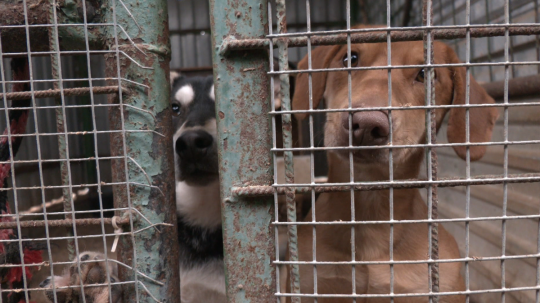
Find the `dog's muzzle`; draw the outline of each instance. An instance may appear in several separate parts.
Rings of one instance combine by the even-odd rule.
[[[352,132],[352,142],[354,146],[374,146],[387,144],[389,138],[390,128],[387,113],[380,111],[364,111],[360,112],[352,113],[351,122],[352,129],[350,128],[349,121],[349,113],[342,113],[342,119],[343,131],[346,139],[348,139],[349,133]]]
[[[175,145],[175,150],[179,157],[183,160],[194,161],[199,160],[205,157],[209,152],[212,147],[213,143],[213,137],[207,132],[203,130],[192,130],[184,133],[176,140]]]

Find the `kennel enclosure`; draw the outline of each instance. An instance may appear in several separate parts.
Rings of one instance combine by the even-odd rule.
[[[15,244],[21,264],[0,264],[0,270],[41,267],[30,280],[24,269],[20,286],[0,289],[3,296],[17,291],[26,300],[39,298],[41,278],[61,272],[83,249],[99,250],[119,266],[121,281],[104,285],[120,285],[128,291],[127,301],[179,301],[174,222],[174,194],[168,82],[169,56],[172,69],[188,75],[215,73],[220,154],[227,289],[230,302],[279,302],[284,296],[323,298],[321,294],[299,292],[297,266],[304,264],[320,268],[326,264],[315,260],[305,263],[295,261],[296,225],[313,225],[315,239],[318,225],[347,224],[354,227],[370,222],[302,222],[294,201],[306,196],[310,208],[316,207],[316,198],[321,192],[393,189],[420,186],[430,206],[438,205],[438,213],[421,222],[430,225],[442,224],[455,237],[461,251],[461,259],[444,261],[462,263],[469,302],[538,302],[539,280],[538,220],[540,180],[538,78],[540,64],[538,1],[523,0],[343,1],[216,1],[68,0],[9,0],[0,2],[0,74],[2,139],[23,138],[18,154],[11,148],[0,164],[11,166],[7,185],[0,190],[8,195],[11,213],[0,214],[1,230],[14,230],[18,238],[0,239],[0,245]],[[327,149],[322,144],[322,130],[327,110],[313,107],[304,123],[293,120],[288,85],[289,77],[309,70],[286,71],[289,62],[295,63],[318,45],[388,42],[430,39],[451,45],[469,71],[498,102],[493,106],[501,113],[487,152],[480,162],[458,161],[443,134],[420,146],[439,160],[425,168],[437,168],[437,174],[427,173],[417,180],[389,180],[373,183],[351,179],[350,185],[325,183]],[[27,264],[20,252],[30,243],[44,243],[43,263]],[[29,121],[25,133],[12,132],[9,113],[27,110]],[[20,78],[10,70],[12,59],[28,65],[28,78]],[[276,110],[272,87],[278,76],[282,84],[282,107]],[[284,249],[279,234],[288,229],[289,261],[280,257],[279,249]],[[426,276],[434,291],[420,294],[435,302],[445,295],[436,293],[437,281]],[[349,30],[356,23],[383,24],[380,30]],[[282,282],[284,267],[293,280],[292,291],[287,293]],[[419,109],[427,112],[427,122],[438,102],[432,99]],[[353,303],[371,295],[350,293],[345,296]],[[370,265],[365,261],[351,259],[346,266]],[[115,238],[119,235],[117,254],[110,252]],[[385,260],[388,271],[401,261]],[[401,66],[382,66],[390,74]],[[122,230],[112,228],[114,215]],[[381,297],[397,299],[400,295],[387,293]],[[426,264],[437,265],[436,254]],[[361,69],[346,68],[339,70],[351,73]],[[170,28],[171,46],[168,41],[167,15]],[[278,209],[284,209],[286,219],[279,217]],[[389,105],[389,111],[406,110]],[[17,86],[30,85],[26,92]],[[408,224],[392,221],[379,224]],[[428,60],[424,67],[434,69]],[[271,57],[280,58],[275,66]]]
[[[3,140],[22,139],[24,158],[15,157],[17,151],[9,143],[8,157],[2,159],[3,168],[12,168],[1,191],[8,193],[12,213],[2,213],[0,223],[2,230],[12,230],[17,236],[0,240],[3,248],[14,243],[20,264],[1,263],[2,270],[24,267],[18,286],[2,284],[2,300],[14,300],[17,295],[25,302],[40,295],[39,279],[47,276],[36,274],[37,269],[47,269],[45,275],[60,275],[64,266],[76,260],[79,271],[82,262],[77,255],[91,247],[103,253],[106,261],[117,264],[121,281],[108,281],[102,286],[121,285],[127,301],[179,301],[178,280],[178,266],[174,207],[174,182],[169,103],[169,67],[170,49],[168,36],[167,5],[165,1],[54,1],[10,0],[0,2],[0,55]],[[10,126],[10,113],[23,112],[31,118],[26,132],[19,133]],[[43,262],[25,264],[24,250],[35,242],[43,253]],[[26,67],[26,73],[13,73],[10,68],[16,61]],[[114,192],[114,206],[104,207],[109,192]],[[60,209],[51,209],[58,194],[62,195]],[[66,288],[55,290],[54,301],[59,299],[58,293]],[[110,249],[116,237],[118,243],[115,251]],[[84,289],[84,285],[76,285],[71,288]],[[26,211],[31,207],[37,207],[37,211]],[[90,199],[84,196],[90,190]]]
[[[262,298],[291,297],[293,302],[300,302],[300,298],[348,298],[352,301],[373,297],[393,299],[410,296],[427,297],[431,303],[453,293],[438,292],[438,262],[460,262],[467,291],[459,292],[472,302],[532,302],[538,299],[537,235],[538,145],[536,112],[538,71],[538,3],[534,1],[390,1],[375,4],[364,1],[346,1],[342,12],[345,22],[338,30],[310,30],[314,1],[277,1],[275,7],[253,2],[232,2],[211,1],[211,7],[216,89],[219,132],[221,136],[221,163],[224,230],[229,301],[238,302],[255,301],[262,296],[260,285],[277,284]],[[441,108],[434,97],[429,97],[424,106],[416,107],[426,112],[427,130],[432,129],[424,145],[392,146],[388,149],[420,147],[426,151],[424,176],[416,180],[384,180],[380,182],[361,182],[351,177],[350,183],[340,184],[318,183],[314,170],[319,163],[313,153],[335,149],[321,146],[314,134],[323,125],[314,123],[321,115],[332,111],[313,107],[301,112],[309,114],[307,135],[303,146],[293,145],[292,134],[291,109],[288,96],[283,99],[280,111],[274,110],[271,102],[262,103],[261,99],[273,82],[272,77],[263,82],[261,67],[268,68],[270,76],[280,76],[282,91],[288,92],[288,74],[325,72],[322,70],[287,70],[288,56],[296,56],[292,47],[307,47],[307,54],[316,46],[361,43],[388,43],[424,39],[425,50],[429,53],[433,40],[441,40],[454,47],[463,63],[451,65],[465,67],[498,102],[492,106],[501,113],[491,142],[480,143],[489,146],[485,158],[476,163],[470,161],[458,162],[444,136],[437,136],[429,121],[434,119],[434,109]],[[335,264],[350,265],[353,276],[356,266],[385,264],[391,276],[393,265],[416,261],[400,260],[364,261],[353,258],[348,262],[298,261],[296,225],[312,225],[315,240],[317,226],[343,224],[354,225],[427,223],[433,231],[441,223],[454,235],[461,251],[460,259],[438,261],[436,231],[426,235],[431,241],[430,256],[424,262],[431,270],[425,281],[430,287],[428,292],[411,294],[396,293],[374,294],[325,294],[300,292],[298,265],[312,265],[316,284],[318,267]],[[297,222],[294,196],[305,193],[311,196],[311,208],[316,207],[315,196],[323,192],[342,191],[390,190],[421,187],[430,211],[427,219],[410,222],[362,222],[352,219],[342,222]],[[269,270],[267,258],[259,254],[279,244],[277,226],[287,226],[289,260],[280,259],[276,248],[273,265],[288,267],[289,293],[280,284],[283,274],[276,268],[274,281],[266,275]],[[268,154],[252,154],[263,148],[256,143],[248,148],[240,144],[243,135],[249,139],[257,128],[261,131],[258,143],[266,145],[271,139],[273,161],[268,161]],[[306,27],[287,33],[290,5],[302,7],[303,17]],[[269,211],[273,195],[278,209],[277,195],[286,195],[287,221],[281,221]],[[285,182],[277,182],[278,176],[270,172],[279,154],[284,154]],[[363,19],[381,25],[379,29],[350,29],[353,17],[358,21]],[[293,167],[293,159],[303,153],[309,157],[309,167]],[[283,124],[283,146],[276,146],[278,116]],[[307,170],[308,181],[294,183],[296,169]],[[260,206],[256,223],[246,220],[242,213],[254,213],[254,205]],[[422,66],[430,71],[445,65],[431,63],[428,57]],[[332,72],[345,71],[350,73],[369,68],[359,67],[328,70]],[[389,72],[406,66],[391,66],[389,57],[387,66],[375,67]],[[356,16],[353,5],[367,9],[366,15]],[[255,232],[260,240],[254,245],[245,234]],[[412,110],[393,106],[390,99],[387,111]],[[272,56],[280,58],[279,68],[272,65]],[[267,220],[273,220],[274,233],[268,228]],[[244,223],[251,227],[246,230],[238,228]],[[426,95],[431,96],[431,90],[427,84]],[[464,107],[468,110],[473,106],[467,103]],[[349,113],[361,110],[348,108]],[[276,17],[273,25],[272,8]],[[239,161],[244,165],[230,165]],[[273,185],[266,184],[273,177]],[[441,134],[446,132],[443,124]],[[247,256],[246,251],[255,252]]]

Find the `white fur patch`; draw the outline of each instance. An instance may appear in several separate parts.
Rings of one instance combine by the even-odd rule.
[[[188,224],[200,226],[208,228],[215,228],[221,225],[221,214],[220,193],[219,180],[217,180],[205,186],[190,186],[184,182],[178,182],[176,186],[176,197],[177,213],[183,216],[184,219]]]
[[[181,279],[181,303],[198,303],[202,302],[223,303],[227,302],[225,290],[224,265],[222,260],[215,260],[187,270],[180,270]]]
[[[190,104],[194,99],[195,93],[191,85],[186,85],[182,87],[175,93],[175,99],[179,102],[184,106],[186,106]]]
[[[211,99],[215,101],[215,97],[214,86],[213,84],[210,90],[209,96]]]

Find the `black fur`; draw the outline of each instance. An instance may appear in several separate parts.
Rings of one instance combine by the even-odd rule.
[[[209,261],[223,259],[223,239],[221,226],[212,231],[206,228],[190,225],[184,221],[180,215],[178,218],[178,238],[180,246],[180,260],[182,268],[191,268],[197,265],[203,264]]]

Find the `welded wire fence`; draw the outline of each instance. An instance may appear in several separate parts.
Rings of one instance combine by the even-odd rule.
[[[178,276],[176,250],[176,231],[172,228],[174,220],[173,166],[170,145],[170,127],[168,69],[162,62],[168,62],[168,36],[166,32],[166,2],[139,3],[135,1],[9,1],[0,2],[0,92],[2,119],[0,145],[2,180],[0,199],[0,288],[3,302],[35,301],[41,302],[93,301],[100,296],[114,303],[120,298],[127,301],[178,301]],[[160,254],[155,252],[164,242],[171,242]],[[156,151],[151,148],[153,144],[164,147]]]
[[[378,298],[382,301],[446,302],[452,298],[458,302],[531,302],[539,300],[538,199],[536,195],[540,178],[538,162],[538,114],[539,16],[537,1],[387,1],[379,3],[360,1],[344,1],[345,24],[339,29],[313,31],[310,17],[315,9],[313,1],[279,1],[267,7],[268,19],[255,20],[268,26],[264,37],[246,35],[242,26],[228,29],[228,36],[216,39],[217,58],[228,60],[224,65],[236,67],[234,59],[266,48],[269,55],[269,87],[274,87],[275,76],[279,76],[281,84],[281,108],[274,111],[274,92],[270,89],[270,110],[274,172],[272,186],[257,184],[231,187],[229,193],[241,203],[249,203],[249,199],[274,196],[274,207],[286,209],[286,218],[274,215],[276,283],[274,294],[278,301],[307,302],[343,298],[354,302]],[[288,6],[302,4],[307,18],[305,30],[287,32]],[[301,145],[292,140],[296,121],[293,116],[307,119],[308,129]],[[373,142],[367,143],[356,135],[358,129],[363,130],[362,121],[376,124]],[[353,7],[370,7],[363,19],[376,25],[355,27]],[[315,174],[322,162],[315,160],[314,152],[328,152],[329,170],[327,174]],[[288,68],[289,56],[297,47],[306,48],[296,70]],[[298,200],[306,197],[311,208],[306,217],[298,216]],[[218,77],[243,78],[231,68],[225,74],[218,67]],[[231,263],[228,267],[229,279],[243,281]],[[294,96],[289,96],[289,74],[296,77]],[[223,100],[228,100],[227,83],[217,83],[224,88]],[[224,110],[223,125],[228,125],[229,112]],[[301,180],[295,179],[299,171],[305,173]],[[317,133],[324,129],[324,143]],[[279,57],[279,67],[274,64],[273,57]],[[214,12],[214,18],[226,18]]]

